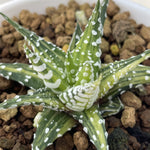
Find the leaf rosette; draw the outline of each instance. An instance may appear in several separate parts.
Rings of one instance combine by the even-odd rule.
[[[142,62],[150,57],[150,50],[146,50],[141,54],[126,60],[117,61],[109,64],[101,64],[100,58],[101,54],[100,45],[103,32],[103,27],[106,15],[108,0],[98,0],[84,32],[83,33],[78,23],[69,46],[67,53],[66,53],[60,48],[51,42],[47,42],[42,38],[38,36],[34,33],[24,28],[12,20],[2,13],[0,13],[13,27],[23,35],[26,41],[24,47],[26,55],[30,62],[30,65],[18,63],[10,64],[4,63],[0,63],[0,75],[8,79],[14,80],[34,90],[35,91],[31,94],[17,96],[10,100],[6,100],[0,104],[0,109],[4,109],[18,107],[24,105],[42,105],[44,109],[36,116],[34,124],[37,128],[32,146],[32,150],[43,150],[54,142],[57,138],[61,136],[67,131],[77,124],[77,121],[81,123],[85,132],[89,135],[90,139],[98,150],[104,150],[108,149],[107,140],[107,134],[103,117],[109,116],[117,113],[124,107],[120,100],[119,96],[123,91],[133,87],[138,84],[150,83],[150,67],[138,65]],[[98,101],[100,99],[106,102],[99,106]]]

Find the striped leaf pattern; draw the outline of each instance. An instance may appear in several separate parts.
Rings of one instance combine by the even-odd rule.
[[[97,150],[108,150],[107,140],[107,136],[108,134],[105,129],[105,121],[102,117],[100,112],[99,107],[98,105],[95,105],[90,108],[91,109],[85,110],[79,113],[77,112],[73,112],[72,116],[80,122],[83,126],[83,130],[89,135],[90,139],[91,142],[96,146]]]
[[[108,100],[108,101],[100,105],[100,108],[101,114],[104,118],[105,117],[117,114],[119,112],[124,108],[124,106],[121,101],[119,97],[114,97],[112,100]]]
[[[34,71],[33,70],[32,66],[30,65],[19,63],[15,63],[11,64],[7,63],[0,63],[0,75],[8,79],[9,79],[19,82],[21,84],[33,89],[37,89],[44,88],[45,86],[43,80],[39,78],[36,72]]]
[[[82,85],[73,86],[73,87],[68,89],[68,90],[64,92],[59,95],[59,98],[63,104],[65,104],[66,107],[71,110],[76,111],[84,111],[82,110],[90,108],[93,104],[98,98],[99,90],[99,86],[101,81],[101,77],[103,76],[100,76],[96,81],[92,82],[86,83]]]
[[[104,18],[106,11],[106,7],[108,0],[103,0],[100,5],[100,1],[98,1],[93,12],[88,24],[87,25],[85,30],[82,34],[80,40],[76,43],[76,47],[71,51],[68,51],[66,60],[65,64],[66,66],[68,81],[70,85],[74,85],[75,84],[75,80],[74,79],[79,71],[79,68],[83,66],[84,63],[88,61],[89,62],[91,63],[94,69],[93,74],[94,72],[94,80],[96,80],[97,79],[99,75],[99,71],[101,66],[100,55],[101,57],[101,51],[99,45],[101,42],[101,38],[103,31]],[[72,73],[70,70],[72,70],[73,69]]]
[[[117,65],[112,63],[108,66],[107,65],[105,69],[105,65],[103,68],[104,76],[100,85],[100,90],[99,97],[101,98],[108,93],[109,90],[113,88],[113,86],[119,82],[119,80],[127,75],[129,71],[131,71],[136,67],[142,62],[150,57],[150,50],[147,50],[141,54],[128,59],[129,60],[117,62]],[[110,72],[107,72],[108,71]]]
[[[34,136],[34,141],[32,147],[33,150],[44,150],[45,148],[46,147],[52,144],[56,138],[60,137],[61,136],[67,131],[71,129],[76,123],[76,121],[71,117],[67,114],[63,112],[57,112],[49,109],[45,109],[41,114],[39,121],[38,120],[37,130]]]
[[[98,1],[86,27],[84,32],[82,33],[81,29],[78,23],[69,46],[69,49],[66,55],[60,48],[38,36],[34,33],[24,28],[1,13],[0,14],[13,26],[22,34],[27,41],[24,46],[26,55],[32,65],[22,64],[18,63],[12,64],[0,63],[0,74],[6,78],[14,80],[35,90],[33,94],[22,96],[17,96],[0,104],[0,109],[12,108],[24,105],[42,105],[45,109],[36,117],[35,126],[37,123],[37,131],[34,138],[32,149],[35,150],[44,150],[49,145],[53,143],[55,139],[62,135],[76,124],[77,119],[83,126],[84,131],[89,135],[90,139],[94,144],[98,150],[104,150],[108,149],[107,140],[107,133],[105,129],[105,122],[102,116],[107,116],[115,114],[123,108],[123,106],[119,98],[119,96],[123,91],[140,83],[145,83],[150,82],[150,67],[143,66],[139,65],[141,62],[150,57],[150,50],[148,50],[139,55],[126,60],[116,62],[106,65],[101,64],[100,55],[101,57],[101,51],[99,45],[101,42],[101,38],[103,30],[103,26],[106,15],[106,11],[108,0],[98,0]],[[100,109],[96,102],[99,98],[103,98],[106,103],[102,104]],[[61,112],[63,111],[68,113]]]
[[[32,63],[33,61],[33,69],[39,73],[44,81],[45,86],[51,89],[55,89],[54,90],[56,93],[62,91],[66,89],[68,85],[65,79],[64,66],[64,62],[65,52],[64,52],[59,48],[55,45],[49,42],[47,42],[42,38],[37,36],[34,32],[30,32],[30,31],[24,28],[3,14],[1,12],[0,14],[23,35],[28,42],[28,45],[31,45],[34,53],[34,56],[33,53],[32,52],[28,50],[28,52],[30,52],[29,58]],[[27,47],[26,50],[27,52]]]
[[[114,100],[112,99],[125,91],[134,87],[139,84],[145,84],[150,83],[150,67],[148,66],[138,65],[135,69],[129,72],[128,73],[125,77],[120,79],[118,84],[115,85],[108,93],[103,99],[106,101],[107,99]]]
[[[59,100],[57,96],[53,94],[50,90],[46,91],[48,90],[44,90],[40,92],[36,92],[31,95],[16,95],[13,99],[9,100],[6,100],[2,103],[0,103],[0,109],[4,109],[13,108],[21,106],[30,105],[30,104],[37,105],[41,105],[46,108],[49,108],[55,110],[63,110],[68,111],[68,110]]]

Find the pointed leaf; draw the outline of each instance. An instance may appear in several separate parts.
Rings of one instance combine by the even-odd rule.
[[[67,114],[63,112],[56,112],[52,110],[46,109],[42,112],[42,113],[38,124],[36,133],[35,134],[35,138],[34,138],[32,150],[43,150],[48,146],[52,144],[56,139],[57,138],[61,136],[67,131],[71,129],[76,123],[74,119]]]
[[[54,63],[55,63],[57,67],[59,67],[63,68],[64,66],[64,64],[65,52],[61,49],[52,43],[50,42],[46,42],[43,38],[36,35],[35,33],[28,30],[24,28],[20,25],[14,21],[7,17],[7,16],[0,12],[0,16],[1,14],[11,25],[25,37],[25,40],[29,41],[29,45],[30,44],[33,46],[33,50],[43,57],[43,59],[46,58],[50,60]]]
[[[45,86],[51,89],[54,89],[55,93],[65,90],[68,86],[66,79],[65,81],[64,65],[65,52],[64,52],[53,44],[47,42],[40,37],[39,37],[34,33],[24,28],[17,23],[12,20],[6,16],[4,14],[0,13],[6,20],[22,34],[28,42],[28,45],[31,45],[34,52],[33,54],[26,46],[26,51],[28,52],[30,57],[29,58],[33,64],[33,69],[43,75],[39,76],[43,78]]]
[[[27,55],[30,60],[31,64],[32,62],[33,68],[33,69],[37,71],[39,78],[41,78],[44,82],[45,86],[51,89],[55,92],[57,93],[57,92],[65,90],[68,86],[68,83],[67,85],[65,78],[64,80],[63,74],[60,74],[55,67],[55,64],[54,66],[52,65],[50,69],[48,65],[46,64],[48,63],[43,63],[40,57],[37,53],[33,53],[25,46],[26,55]],[[49,62],[48,62],[49,64],[51,63]]]
[[[11,63],[13,64],[5,63],[0,63],[0,75],[8,79],[14,80],[20,83],[21,84],[34,89],[37,89],[45,87],[45,86],[42,80],[38,77],[37,73],[33,70],[31,65],[24,64],[20,63]]]
[[[4,109],[13,108],[21,106],[33,104],[34,105],[42,105],[44,107],[53,109],[58,110],[68,110],[59,100],[57,96],[52,93],[52,92],[48,90],[49,91],[45,91],[37,92],[32,95],[22,95],[20,96],[18,95],[13,98],[14,99],[6,100],[2,103],[0,103],[0,109]]]
[[[101,116],[101,115],[98,105],[94,105],[94,106],[87,110],[83,110],[85,111],[79,113],[77,112],[73,112],[73,114],[72,114],[74,118],[78,120],[83,126],[83,130],[89,135],[90,139],[91,142],[96,146],[97,150],[104,150],[108,149],[107,140],[107,135],[108,135],[105,129],[105,121]]]
[[[80,37],[82,33],[82,30],[78,22],[77,23],[77,27],[76,25],[75,31],[72,37],[71,41],[69,45],[68,51],[70,51],[70,52],[76,47],[76,43],[80,40]]]
[[[117,114],[119,112],[124,108],[124,106],[121,101],[119,97],[116,97],[111,100],[108,100],[108,101],[100,105],[100,108],[101,114],[104,118],[105,117]]]
[[[98,97],[99,89],[99,85],[101,81],[102,76],[100,76],[96,81],[83,84],[84,85],[80,85],[74,86],[70,88],[66,91],[60,94],[59,97],[59,98],[63,104],[65,104],[66,107],[71,110],[76,111],[84,111],[82,110],[90,108],[97,99]]]
[[[67,56],[66,62],[65,62],[67,74],[68,79],[69,77],[69,82],[72,86],[74,83],[74,79],[76,75],[76,74],[79,70],[80,66],[81,68],[85,62],[86,61],[87,61],[91,62],[94,69],[94,79],[95,81],[98,77],[101,64],[100,57],[101,53],[99,45],[101,42],[101,37],[103,32],[103,28],[104,18],[106,11],[106,6],[108,2],[108,0],[101,1],[101,5],[99,0],[98,0],[94,10],[93,9],[92,17],[90,18],[86,28],[84,32],[82,33],[81,38],[79,42],[77,42],[75,49],[71,51],[68,51]],[[73,68],[75,70],[74,73],[70,73],[70,72]]]
[[[115,85],[108,93],[104,98],[105,100],[108,99],[113,100],[114,97],[117,96],[127,90],[134,87],[135,86],[139,84],[145,84],[150,83],[150,67],[148,66],[138,65],[135,69],[129,72],[128,73],[125,77],[120,79],[118,84]]]
[[[102,67],[104,68],[100,71],[103,71],[103,76],[102,81],[100,85],[100,90],[99,97],[101,98],[108,93],[109,90],[113,88],[113,86],[119,82],[119,80],[127,75],[129,71],[131,71],[136,67],[142,62],[146,59],[148,59],[150,56],[150,50],[146,50],[146,51],[139,55],[132,57],[127,60],[117,62],[114,64],[112,63],[108,65],[110,66]]]

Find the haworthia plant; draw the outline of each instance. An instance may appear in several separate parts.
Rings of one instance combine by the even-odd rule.
[[[88,134],[90,139],[98,150],[105,150],[109,148],[107,144],[107,133],[105,129],[105,120],[101,117],[104,117],[118,113],[124,107],[119,98],[119,95],[126,90],[133,87],[138,84],[150,83],[150,67],[138,65],[142,62],[150,57],[150,49],[137,56],[125,60],[119,61],[105,65],[106,64],[101,64],[100,55],[101,57],[101,51],[99,45],[100,44],[103,31],[103,26],[106,15],[106,11],[108,0],[98,0],[94,10],[83,33],[78,23],[69,46],[67,53],[63,52],[63,50],[50,42],[46,42],[45,40],[34,33],[24,28],[12,20],[2,13],[0,13],[5,19],[23,35],[26,41],[24,47],[26,55],[30,62],[30,65],[18,63],[10,64],[0,63],[0,75],[8,79],[14,80],[34,90],[32,94],[17,96],[10,100],[6,100],[0,104],[0,109],[12,108],[30,104],[37,105],[42,105],[44,108],[43,112],[40,112],[35,118],[34,126],[37,127],[37,131],[34,136],[34,140],[32,146],[32,150],[43,150],[52,143],[59,137],[69,130],[79,122],[83,125],[84,131]],[[99,106],[98,100],[100,99],[105,102]]]

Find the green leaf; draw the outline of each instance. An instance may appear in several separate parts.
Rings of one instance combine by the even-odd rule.
[[[113,64],[113,63],[110,64],[102,67],[104,68],[100,71],[103,72],[103,76],[102,81],[100,85],[100,90],[99,97],[101,98],[105,96],[108,92],[111,88],[112,89],[115,84],[119,83],[121,78],[123,78],[127,75],[129,71],[131,71],[135,68],[142,62],[150,57],[150,50],[147,50],[141,54],[130,58],[126,60],[117,62]]]
[[[82,85],[86,83],[93,82],[94,80],[93,67],[91,63],[89,62],[85,62],[83,66],[79,68],[79,71],[76,75],[75,82],[76,80],[75,86],[80,85]]]
[[[108,149],[107,140],[107,135],[108,135],[105,129],[105,121],[102,117],[100,112],[99,107],[98,105],[95,105],[93,106],[89,109],[79,113],[78,112],[74,112],[73,111],[72,116],[76,119],[83,125],[83,130],[89,135],[90,139],[91,142],[96,146],[97,150],[106,150]]]
[[[68,86],[66,79],[65,80],[66,77],[64,69],[64,64],[65,52],[64,52],[59,48],[55,45],[49,42],[47,42],[42,38],[36,35],[35,33],[28,30],[24,28],[17,23],[12,20],[6,16],[4,14],[0,13],[5,19],[23,35],[28,42],[29,45],[31,45],[34,52],[34,53],[30,51],[30,50],[26,48],[26,51],[30,52],[29,56],[31,56],[29,58],[33,64],[33,69],[42,75],[40,76],[44,81],[45,86],[53,90],[56,93],[65,90]]]
[[[127,90],[134,87],[135,86],[139,84],[145,84],[150,83],[150,67],[148,66],[138,65],[135,69],[129,72],[128,73],[125,77],[120,79],[118,84],[115,85],[108,93],[104,98],[104,100],[109,99],[110,99],[110,100]]]
[[[57,138],[61,136],[67,131],[71,129],[76,123],[76,121],[71,117],[67,114],[63,112],[56,112],[52,110],[46,109],[41,113],[41,116],[39,120],[33,143],[33,145],[32,149],[35,150],[43,150],[48,146],[52,144],[56,139]]]
[[[100,108],[101,114],[104,118],[105,117],[117,114],[119,112],[124,108],[124,106],[121,101],[119,97],[116,97],[111,100],[108,100],[104,103],[100,105]]]
[[[76,25],[75,31],[72,36],[71,43],[70,41],[69,47],[67,51],[71,51],[70,52],[76,47],[76,43],[80,40],[80,37],[82,33],[82,30],[78,22],[77,23],[77,27]]]
[[[31,94],[33,95],[22,95],[20,96],[18,95],[13,98],[9,100],[6,100],[2,103],[0,103],[0,109],[4,109],[13,108],[21,106],[33,104],[34,105],[42,105],[44,107],[53,109],[58,110],[67,110],[65,111],[69,110],[59,101],[58,97],[49,90],[43,90],[41,91],[36,91],[38,92]]]
[[[93,104],[98,98],[98,94],[100,89],[99,90],[99,85],[101,81],[102,77],[101,74],[98,79],[92,82],[86,83],[85,83],[82,85],[80,85],[74,86],[70,88],[64,92],[59,95],[59,98],[63,104],[65,104],[66,107],[71,110],[76,111],[84,111],[82,110],[90,108]]]
[[[64,68],[64,64],[65,52],[61,49],[52,43],[51,42],[47,42],[41,37],[36,35],[35,33],[28,30],[24,28],[20,25],[6,16],[6,15],[0,12],[0,16],[1,14],[12,26],[24,36],[25,40],[27,40],[29,42],[29,46],[31,44],[33,46],[33,50],[40,55],[43,59],[45,58],[50,60],[54,63],[55,63],[57,67],[59,67]]]
[[[31,65],[24,64],[20,63],[0,63],[0,75],[8,79],[14,80],[18,82],[23,85],[24,85],[33,89],[37,89],[45,87],[45,86],[43,82],[43,80],[42,80],[38,77],[37,72],[36,72],[33,70]]]
[[[92,65],[94,69],[93,71],[94,73],[94,80],[96,80],[97,79],[99,75],[99,71],[101,66],[100,55],[101,55],[101,51],[99,45],[101,42],[101,38],[103,31],[103,27],[105,16],[104,18],[106,11],[106,6],[108,2],[108,0],[103,0],[100,5],[100,1],[98,0],[98,1],[94,10],[93,11],[92,16],[89,20],[89,22],[86,27],[85,31],[82,33],[81,38],[76,44],[76,48],[71,51],[68,51],[66,60],[65,65],[66,65],[66,69],[68,80],[68,82],[72,85],[75,83],[74,78],[76,77],[76,73],[78,73],[79,69],[79,68],[83,66],[85,62],[90,62]],[[73,74],[71,70],[75,70]]]

